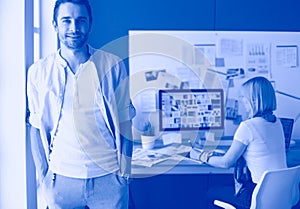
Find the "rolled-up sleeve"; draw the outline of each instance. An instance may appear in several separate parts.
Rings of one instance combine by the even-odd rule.
[[[27,90],[28,110],[29,110],[28,121],[33,127],[40,129],[41,125],[39,106],[38,90],[37,83],[36,67],[34,65],[30,67],[28,71]]]

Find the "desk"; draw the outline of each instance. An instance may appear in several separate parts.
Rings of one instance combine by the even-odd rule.
[[[216,168],[203,164],[201,164],[187,160],[177,161],[171,160],[167,160],[149,167],[145,167],[133,165],[132,168],[133,180],[130,186],[130,208],[133,209],[179,209],[200,209],[198,208],[204,209],[205,201],[204,197],[208,189],[216,185],[221,185],[228,186],[233,184],[233,169],[228,169]],[[139,143],[135,144],[135,148],[139,148],[142,146]],[[157,146],[161,146],[160,141]]]
[[[232,168],[228,169],[218,168],[213,167],[203,164],[201,164],[187,160],[176,161],[172,160],[167,160],[150,167],[137,166],[133,165],[132,170],[133,177],[142,177],[143,175],[147,175],[151,176],[161,174],[200,174],[207,173],[224,174],[228,174],[233,172]],[[288,149],[287,153],[287,161],[288,167],[292,167],[300,164],[300,138],[299,140],[295,140],[296,144]],[[230,144],[227,139],[226,142],[221,144],[223,146],[218,146],[217,149],[227,150]],[[135,143],[134,149],[141,148],[140,143]],[[162,142],[158,142],[157,145],[158,147],[162,146]]]
[[[214,186],[230,186],[234,182],[232,173],[234,169],[226,169],[216,168],[205,165],[201,165],[188,161],[183,161],[170,168],[167,164],[163,165],[158,165],[148,168],[133,166],[132,171],[134,179],[130,185],[130,209],[170,209],[205,209],[205,200],[204,198],[207,191]],[[289,167],[300,164],[300,140],[296,140],[296,146],[289,149],[287,153],[287,159]],[[166,172],[162,173],[160,168],[163,167]],[[296,206],[300,208],[299,205]]]
[[[201,164],[193,161],[188,158],[186,159],[168,159],[162,162],[160,162],[150,167],[145,166],[133,165],[132,168],[132,174],[134,178],[139,178],[146,177],[163,174],[202,174],[206,173],[207,174],[211,173],[220,174],[232,174],[233,172],[233,168],[229,169],[219,168],[212,167],[205,164]],[[228,145],[227,147],[222,146],[221,149],[226,150],[228,149]],[[136,145],[135,148],[141,148],[141,145]]]

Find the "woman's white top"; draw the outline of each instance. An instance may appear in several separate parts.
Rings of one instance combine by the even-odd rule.
[[[239,141],[247,146],[247,147],[243,155],[247,163],[247,165],[251,173],[253,182],[257,184],[264,171],[278,169],[287,167],[286,161],[285,142],[284,135],[281,123],[278,117],[275,123],[269,122],[264,119],[260,117],[256,117],[245,121],[241,123],[236,132],[233,139]]]

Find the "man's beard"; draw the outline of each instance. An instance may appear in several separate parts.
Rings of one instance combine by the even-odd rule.
[[[73,49],[79,49],[83,47],[86,43],[88,39],[88,34],[69,34],[74,36],[79,35],[79,38],[73,39],[71,37],[67,37],[67,35],[66,35],[62,38],[61,39],[62,42],[67,48],[75,50]]]

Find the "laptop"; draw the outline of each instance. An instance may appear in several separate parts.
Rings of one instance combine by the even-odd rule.
[[[280,118],[280,120],[282,124],[285,140],[285,145],[287,151],[290,145],[292,133],[293,129],[294,119],[290,118]]]

